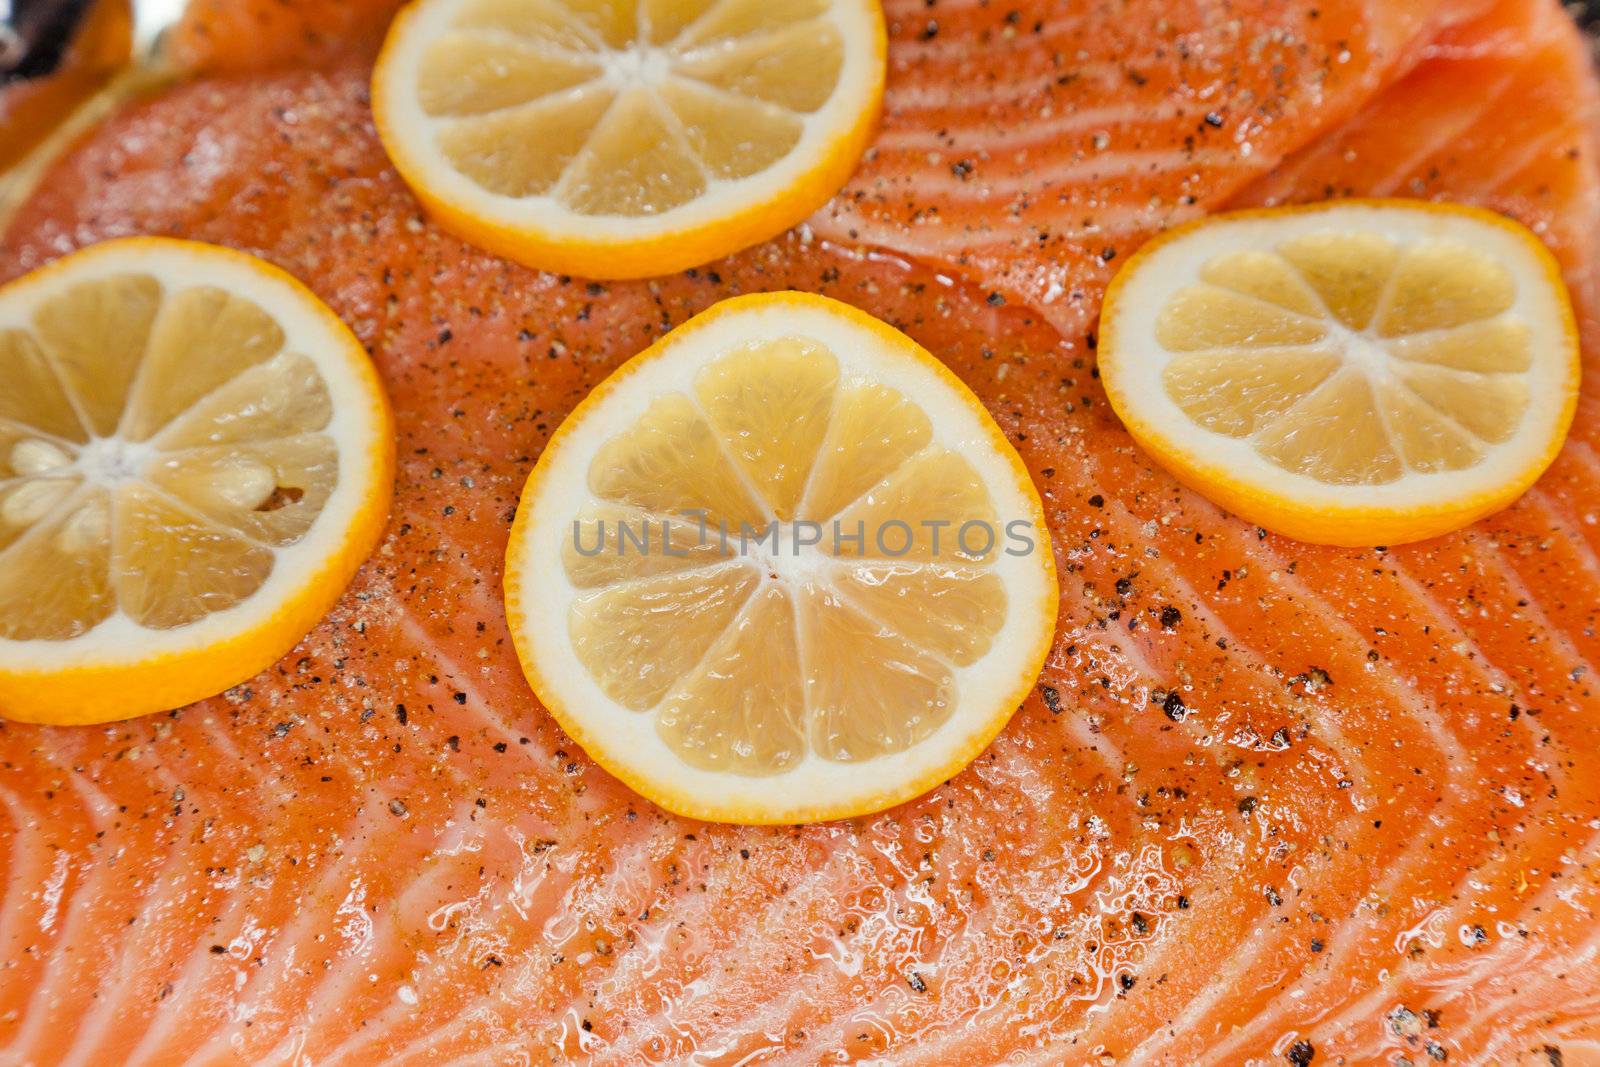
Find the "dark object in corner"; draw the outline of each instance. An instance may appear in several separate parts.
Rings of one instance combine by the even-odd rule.
[[[81,21],[91,6],[91,0],[0,0],[0,83],[44,76],[54,71],[61,61]]]

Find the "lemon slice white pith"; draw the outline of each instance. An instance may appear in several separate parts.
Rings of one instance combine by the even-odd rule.
[[[1033,683],[1052,635],[1056,606],[1054,566],[1036,492],[1019,459],[970,392],[909,339],[864,314],[824,298],[787,292],[728,300],[673,332],[600,385],[563,424],[528,481],[508,548],[507,597],[514,641],[534,689],[567,730],[599,761],[658,804],[694,817],[741,822],[791,822],[862,814],[911,797],[958,771],[995,735]],[[632,523],[627,548],[615,534],[597,554],[596,522]],[[779,540],[755,545],[737,534],[770,530],[776,522]],[[820,544],[797,546],[805,522],[817,523]],[[864,542],[833,538],[835,520],[841,533],[866,532]]]

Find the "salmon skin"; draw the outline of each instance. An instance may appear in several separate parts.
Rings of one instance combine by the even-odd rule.
[[[1432,543],[1357,551],[1301,545],[1244,525],[1173,483],[1119,429],[1094,375],[1099,294],[1118,261],[1158,228],[1215,209],[1361,193],[1437,197],[1485,204],[1527,221],[1560,256],[1583,319],[1586,364],[1598,354],[1596,88],[1584,39],[1554,0],[1307,0],[1018,2],[890,0],[890,83],[880,141],[848,188],[805,227],[727,260],[653,282],[599,283],[530,272],[465,245],[429,224],[383,157],[367,109],[368,50],[338,57],[334,38],[372,41],[392,5],[206,0],[186,39],[206,75],[119,116],[60,164],[0,245],[0,275],[14,276],[94,240],[133,233],[174,234],[247,248],[293,271],[330,303],[370,349],[396,405],[401,457],[396,511],[384,543],[333,615],[271,671],[217,698],[168,714],[89,730],[0,725],[4,873],[0,923],[0,1064],[1204,1064],[1600,1064],[1599,777],[1600,424],[1591,372],[1569,445],[1539,485],[1507,512]],[[667,329],[730,294],[794,287],[842,298],[906,329],[974,388],[1021,451],[1043,494],[1063,583],[1058,639],[1034,695],[974,765],[925,797],[871,818],[788,829],[695,824],[657,810],[595,767],[538,706],[518,671],[500,606],[500,559],[521,483],[551,431],[589,388]],[[240,36],[260,18],[299,48],[257,63]]]

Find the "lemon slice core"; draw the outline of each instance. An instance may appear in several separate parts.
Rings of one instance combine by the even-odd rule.
[[[40,303],[27,326],[0,331],[0,364],[12,369],[18,386],[0,398],[0,638],[64,640],[81,635],[119,610],[141,627],[170,630],[237,604],[259,589],[275,565],[271,548],[296,543],[314,523],[338,477],[338,450],[325,432],[332,410],[324,379],[307,357],[285,349],[284,332],[257,303],[205,284],[169,289],[151,275],[131,273],[81,282]]]
[[[654,215],[697,198],[718,180],[749,177],[786,155],[799,141],[805,117],[826,103],[838,82],[845,51],[839,27],[824,17],[828,0],[734,0],[713,6],[713,2],[564,4],[561,0],[511,5],[501,0],[463,4],[445,33],[421,54],[420,107],[435,121],[440,150],[456,169],[494,192],[515,197],[547,195],[580,215]]]
[[[672,572],[656,574],[648,554],[617,554],[604,570],[578,560],[576,543],[564,562],[570,579],[603,587],[576,600],[569,612],[569,631],[579,659],[613,699],[638,711],[657,709],[656,727],[673,751],[696,766],[765,775],[791,768],[809,752],[834,761],[860,760],[907,749],[943,723],[958,698],[952,667],[980,659],[1006,617],[1005,585],[988,570],[998,545],[969,560],[897,527],[878,545],[880,523],[944,514],[951,543],[959,526],[975,521],[994,529],[994,503],[970,464],[932,441],[926,413],[893,390],[861,384],[841,386],[838,359],[807,338],[786,337],[740,349],[700,370],[691,396],[675,392],[657,399],[632,428],[608,442],[592,462],[589,483],[595,502],[638,509],[634,532],[673,528],[647,516],[679,514],[685,552]],[[819,545],[799,545],[813,535],[768,538],[753,551],[743,551],[775,519],[818,524]],[[846,531],[870,531],[861,544],[842,540],[838,559],[831,554],[831,523]],[[871,449],[876,439],[895,443],[889,451]],[[989,543],[971,534],[970,548]]]
[[[1489,256],[1455,239],[1425,239],[1403,248],[1380,234],[1315,231],[1265,251],[1223,252],[1202,265],[1199,284],[1183,289],[1164,306],[1156,326],[1157,341],[1177,355],[1162,371],[1166,392],[1196,423],[1215,432],[1248,439],[1263,457],[1290,471],[1335,484],[1380,484],[1396,481],[1407,471],[1462,470],[1481,462],[1486,446],[1503,442],[1517,429],[1528,407],[1531,334],[1527,322],[1514,311],[1516,284],[1509,271]]]

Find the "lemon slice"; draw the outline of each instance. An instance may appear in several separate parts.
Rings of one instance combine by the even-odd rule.
[[[603,382],[559,428],[528,479],[508,548],[506,590],[513,637],[530,683],[564,727],[598,762],[664,808],[699,819],[780,823],[853,816],[909,799],[958,772],[994,737],[1034,683],[1053,633],[1057,599],[1054,563],[1037,493],[1019,458],[976,398],[937,360],[889,326],[836,301],[794,292],[729,299],[672,332]]]
[[[1450,532],[1509,504],[1535,481],[1559,451],[1575,410],[1579,370],[1576,322],[1555,260],[1530,231],[1498,215],[1467,207],[1408,201],[1345,201],[1212,217],[1175,230],[1148,245],[1128,262],[1107,292],[1100,335],[1100,373],[1112,405],[1136,440],[1174,475],[1218,504],[1267,529],[1310,542],[1355,546],[1409,542]]]
[[[284,272],[243,253],[185,241],[137,237],[95,245],[0,288],[0,543],[0,715],[51,724],[103,722],[168,709],[220,692],[271,665],[327,611],[376,542],[388,508],[394,465],[391,416],[374,370],[357,340],[323,304]]]
[[[885,32],[877,0],[419,0],[396,18],[374,73],[373,102],[379,133],[395,166],[431,213],[468,240],[536,268],[595,277],[646,277],[694,266],[776,235],[805,218],[836,192],[856,165],[877,121],[885,73]]]

